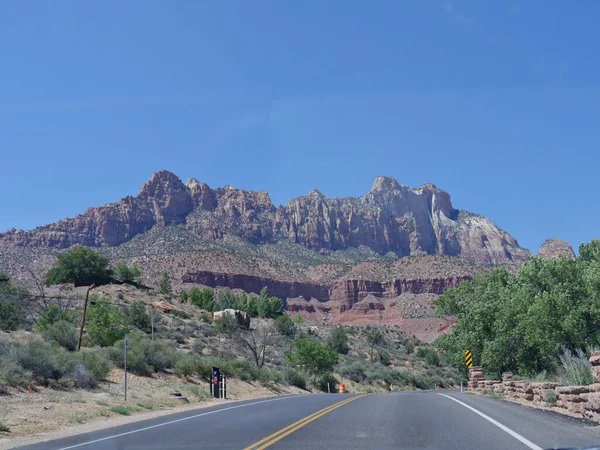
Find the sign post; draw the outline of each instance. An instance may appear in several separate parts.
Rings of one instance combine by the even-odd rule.
[[[129,336],[128,332],[126,332],[124,338],[124,390],[125,402],[127,399],[127,358],[128,344]]]

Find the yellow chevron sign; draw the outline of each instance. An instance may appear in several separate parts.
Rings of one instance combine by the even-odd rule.
[[[473,359],[472,354],[470,350],[465,350],[464,353],[465,364],[467,368],[472,368],[473,366]]]

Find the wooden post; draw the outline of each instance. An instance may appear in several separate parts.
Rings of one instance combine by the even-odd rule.
[[[78,344],[78,350],[80,350],[81,349],[83,333],[84,328],[85,324],[87,310],[89,295],[90,290],[94,288],[96,286],[93,284],[89,286],[87,290],[85,299],[83,315],[81,324],[79,337]]]

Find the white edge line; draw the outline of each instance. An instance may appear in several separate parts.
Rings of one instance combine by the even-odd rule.
[[[233,406],[190,416],[142,428],[118,434],[97,439],[73,445],[59,448],[58,450],[66,450],[84,446],[115,438],[137,433],[164,426],[176,423],[193,419],[204,416],[226,411],[245,407],[259,404],[281,400],[288,398],[293,398],[296,396],[288,396],[265,400],[256,402]]]
[[[467,404],[460,401],[448,395],[439,393],[437,394],[450,399],[456,402],[469,409],[498,427],[533,450],[543,450],[543,449],[519,434],[490,417]]]

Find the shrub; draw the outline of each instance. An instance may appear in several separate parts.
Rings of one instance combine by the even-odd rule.
[[[169,296],[172,294],[172,288],[170,278],[167,272],[164,272],[159,282],[159,292],[164,295]]]
[[[230,334],[237,330],[238,326],[237,319],[231,314],[223,314],[220,318],[216,319],[213,323],[218,333],[223,334]]]
[[[328,385],[329,383],[329,388],[331,392],[337,392],[337,386],[338,382],[333,373],[326,373],[318,377],[317,388],[323,392],[328,392]]]
[[[288,315],[285,314],[280,316],[275,319],[275,327],[279,334],[284,336],[293,338],[296,333],[296,327],[292,320]]]
[[[9,331],[13,331],[18,329],[27,323],[25,306],[28,299],[28,293],[26,289],[20,286],[13,285],[8,277],[4,272],[0,272],[0,330]]]
[[[39,383],[46,384],[51,380],[58,380],[73,367],[64,368],[64,363],[67,361],[63,361],[63,368],[59,367],[57,363],[57,351],[48,343],[40,341],[32,341],[15,347],[14,352],[14,357],[17,363],[24,369],[31,372],[33,376]]]
[[[382,349],[378,351],[378,357],[379,361],[382,365],[387,366],[391,365],[391,359],[390,355],[388,351]]]
[[[126,318],[129,325],[136,328],[141,331],[145,333],[150,333],[152,327],[150,315],[148,313],[145,302],[141,301],[136,301],[133,305],[129,306],[124,309]]]
[[[437,366],[439,366],[440,362],[439,357],[436,351],[432,349],[427,352],[426,356],[426,360],[427,364]]]
[[[185,290],[181,290],[180,293],[180,302],[183,303],[187,303],[188,299],[188,295],[186,291]]]
[[[128,407],[124,406],[115,406],[111,408],[111,411],[114,413],[127,416],[131,415],[131,411]]]
[[[574,353],[567,349],[563,349],[559,356],[560,364],[557,371],[559,383],[568,386],[576,386],[593,384],[594,382],[591,370],[591,365],[585,353],[580,348]]]
[[[360,360],[350,362],[348,361],[338,367],[337,372],[344,378],[350,379],[352,382],[360,383],[364,381],[366,377],[366,365],[364,361]]]
[[[226,309],[235,309],[237,302],[237,297],[233,291],[229,288],[223,288],[218,291],[217,297],[216,301],[214,305],[214,311],[220,311]],[[212,291],[211,296],[212,298]]]
[[[555,405],[557,402],[557,396],[554,390],[546,390],[544,396],[546,402],[550,404]]]
[[[53,304],[44,308],[36,320],[36,324],[35,329],[39,332],[43,332],[49,329],[51,326],[60,321],[66,321],[74,324],[75,318],[73,311],[66,311],[61,309],[59,305]]]
[[[293,364],[303,367],[307,372],[315,377],[332,371],[334,365],[339,362],[339,356],[334,350],[327,346],[320,343],[313,339],[305,338],[295,340],[294,350],[289,357]]]
[[[172,310],[170,313],[170,315],[184,319],[190,319],[192,316],[188,313],[184,311],[180,310]]]
[[[135,266],[128,266],[124,263],[120,263],[116,265],[114,271],[114,275],[116,279],[123,282],[127,281],[134,282],[138,280],[141,274],[139,269]]]
[[[103,349],[92,349],[88,350],[86,349],[76,355],[78,359],[91,374],[95,380],[100,381],[106,379],[110,372],[111,368],[111,362],[108,358],[107,352]]]
[[[45,340],[55,343],[70,351],[76,350],[78,342],[77,330],[75,324],[66,320],[59,320],[58,322],[47,325],[42,334]]]
[[[152,373],[173,367],[178,357],[178,354],[173,346],[161,341],[153,341],[149,339],[144,335],[139,333],[132,333],[129,340],[127,365],[129,370],[133,373],[143,376],[150,376]],[[124,342],[121,340],[116,342],[110,350],[110,358],[118,367],[122,367],[124,362]]]
[[[330,335],[328,339],[328,345],[338,353],[345,355],[349,352],[350,348],[348,342],[348,338],[346,332],[343,327],[338,327],[333,330]]]
[[[191,304],[196,306],[199,308],[212,312],[215,306],[214,304],[213,291],[208,288],[201,290],[195,287],[190,290],[189,295],[189,299]]]
[[[84,364],[78,363],[75,367],[71,375],[74,382],[75,386],[80,388],[87,389],[93,388],[97,387],[98,383],[89,370],[85,368]]]
[[[120,309],[104,300],[96,300],[96,304],[92,305],[88,309],[88,316],[86,320],[86,341],[93,345],[98,345],[107,347],[112,345],[124,336],[127,321],[124,315]]]
[[[17,362],[13,359],[7,356],[3,356],[0,359],[0,386],[4,385],[14,387],[27,387],[33,380],[33,375],[31,371],[26,370]]]
[[[175,364],[174,369],[174,373],[179,376],[186,378],[196,373],[198,364],[198,358],[188,354],[181,357]]]
[[[404,347],[407,354],[411,354],[414,353],[415,347],[415,345],[411,342],[409,341],[404,344]]]
[[[292,369],[289,373],[288,380],[290,385],[300,388],[305,390],[307,385],[307,381],[305,376],[299,371]]]

